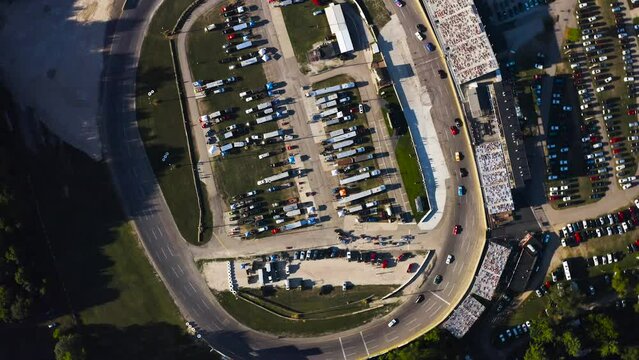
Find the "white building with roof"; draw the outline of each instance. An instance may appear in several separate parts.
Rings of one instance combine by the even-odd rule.
[[[340,53],[346,53],[354,50],[354,48],[350,33],[347,26],[343,11],[342,5],[331,3],[325,10],[326,17],[332,34],[336,37]]]

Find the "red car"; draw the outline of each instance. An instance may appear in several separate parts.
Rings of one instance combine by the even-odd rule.
[[[397,260],[399,261],[403,261],[407,259],[409,255],[408,253],[404,253],[400,254]]]
[[[637,111],[636,113],[636,109],[628,109],[627,111],[627,115],[636,115]]]
[[[580,233],[578,232],[576,232],[575,235],[575,239],[577,244],[578,244],[582,241],[582,237]]]
[[[600,177],[598,176],[591,176],[590,179],[591,181],[595,181],[600,179]]]
[[[371,252],[370,257],[370,261],[373,262],[374,262],[377,256],[376,252]]]
[[[382,269],[384,269],[388,267],[388,260],[386,259],[385,258],[382,262]]]
[[[618,149],[614,149],[612,150],[613,154],[617,154],[621,153],[622,149],[616,148]]]
[[[618,215],[620,221],[623,222],[625,217],[623,211],[619,211],[617,215]]]
[[[457,135],[459,133],[459,129],[455,126],[451,126],[450,129],[451,134],[453,135]]]
[[[201,126],[202,128],[206,128],[210,126],[210,123],[206,122],[201,122]]]
[[[238,36],[237,33],[231,33],[233,34],[228,34],[227,36],[227,40],[231,40],[235,39]]]
[[[461,229],[461,225],[455,225],[453,228],[453,235],[458,235],[460,233]]]
[[[412,263],[410,263],[407,268],[407,273],[411,273],[413,271],[412,269],[414,264]],[[637,245],[639,245],[638,243]],[[639,240],[638,241],[639,243]]]
[[[556,195],[554,196],[550,196],[550,201],[555,201],[560,199],[560,196],[556,196]]]
[[[599,137],[597,136],[591,136],[590,139],[591,143],[595,143],[599,142]]]
[[[614,137],[610,139],[610,143],[613,144],[611,143],[616,143],[622,140],[622,138],[620,137]]]

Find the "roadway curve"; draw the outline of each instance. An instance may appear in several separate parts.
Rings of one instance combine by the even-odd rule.
[[[450,223],[460,223],[466,228],[462,234],[432,247],[437,249],[441,259],[434,258],[432,273],[444,275],[444,281],[439,287],[426,280],[420,289],[427,298],[418,305],[409,300],[391,315],[401,321],[392,329],[387,328],[388,317],[349,331],[315,338],[281,338],[257,332],[247,328],[229,316],[215,300],[195,265],[189,247],[179,233],[152,170],[137,128],[135,110],[135,86],[137,65],[143,40],[153,14],[161,4],[161,0],[142,0],[136,8],[123,12],[115,28],[103,76],[102,119],[102,134],[105,141],[105,155],[125,210],[134,223],[148,256],[185,318],[196,322],[205,338],[215,349],[232,358],[277,358],[298,359],[307,358],[344,359],[365,358],[404,344],[441,322],[461,299],[469,286],[484,245],[483,225],[472,227],[481,211],[481,197],[478,191],[470,191],[459,205],[454,192],[458,178],[454,184],[447,184],[449,199],[446,210],[450,215],[440,225],[450,228]],[[463,149],[469,155],[470,149],[464,137],[441,136],[446,127],[443,119],[436,123],[443,147]],[[441,258],[449,253],[456,254],[459,265],[446,266]],[[450,172],[456,174],[458,165],[473,169],[470,158],[461,164],[449,164]],[[472,170],[470,177],[465,180],[467,187],[478,189],[476,175]],[[438,91],[443,105],[455,108],[454,100]],[[426,247],[437,239],[430,239],[428,234],[418,234],[418,238]],[[202,6],[211,6],[220,1],[211,1]]]

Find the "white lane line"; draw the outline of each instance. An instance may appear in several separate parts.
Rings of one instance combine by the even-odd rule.
[[[451,297],[450,296],[454,288],[454,284],[449,290],[447,294],[447,297]]]
[[[172,267],[171,268],[174,273],[177,279],[178,277],[179,279],[179,276],[175,269]]]
[[[392,342],[398,339],[399,337],[400,336],[395,336],[391,338],[386,338],[387,343],[388,342]]]
[[[196,291],[196,290],[192,283],[189,281],[188,282],[190,286],[193,290],[195,293]]]
[[[425,311],[425,312],[429,312],[435,305],[437,303],[433,302]]]
[[[151,228],[151,231],[153,236],[156,241],[158,238],[153,228]]]
[[[167,244],[167,248],[171,256],[173,257],[174,255],[170,246],[168,245]]]
[[[180,263],[176,264],[181,274],[184,274],[184,272],[180,265],[178,264]]]
[[[410,324],[411,324],[415,322],[416,320],[417,322],[417,318],[414,318],[407,323]]]
[[[428,291],[443,302],[447,304],[448,305],[450,305],[450,303],[435,293],[431,291]]]
[[[420,322],[409,328],[409,330],[413,331],[419,327],[423,326],[422,325],[422,323]]]
[[[344,350],[343,344],[341,338],[342,337],[338,337],[341,348],[343,355],[343,356],[345,360],[347,359],[346,354]]]
[[[156,229],[157,229],[159,234],[161,235],[159,236],[163,236],[164,234],[161,228],[162,227],[157,226]]]
[[[445,285],[442,291],[445,291],[450,283],[448,280],[445,284]]]
[[[165,248],[161,248],[161,250],[165,259],[166,261],[167,259],[168,258],[164,249]]]
[[[360,331],[360,335],[362,339],[362,341],[364,345],[367,355],[367,357],[370,357],[370,355],[365,339],[364,339],[362,331]]]
[[[205,308],[208,309],[209,309],[209,307],[208,303],[205,302],[204,299],[200,298],[201,302],[203,303]]]

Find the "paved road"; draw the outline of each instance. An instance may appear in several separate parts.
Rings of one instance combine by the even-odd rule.
[[[368,357],[405,343],[425,330],[433,327],[446,317],[468,288],[484,245],[484,229],[480,224],[470,225],[482,214],[480,197],[476,191],[472,191],[458,203],[454,191],[455,185],[449,183],[447,212],[451,215],[439,227],[444,235],[452,223],[462,224],[465,229],[460,235],[443,242],[433,263],[432,273],[444,274],[444,282],[437,287],[428,279],[420,289],[427,299],[418,305],[409,300],[391,315],[401,321],[392,329],[387,328],[388,317],[346,332],[309,339],[277,338],[250,330],[229,317],[214,299],[194,264],[192,255],[186,243],[181,237],[165,202],[146,155],[135,121],[135,85],[136,67],[144,34],[154,12],[160,4],[160,0],[142,0],[136,8],[124,12],[117,26],[104,75],[103,103],[103,133],[107,147],[105,156],[111,168],[115,183],[127,214],[133,219],[146,252],[185,318],[197,321],[205,337],[215,348],[233,358],[298,358],[347,359]],[[448,266],[441,260],[448,253],[456,253],[458,261]],[[449,139],[451,146],[468,146],[461,137]],[[431,234],[417,234],[423,245],[432,240]],[[476,174],[472,171],[467,181],[477,182]],[[436,91],[433,95],[434,99],[445,94]],[[463,165],[470,169],[472,164],[466,159]],[[435,126],[442,132],[443,120]],[[211,6],[214,2],[207,2],[204,6]]]

